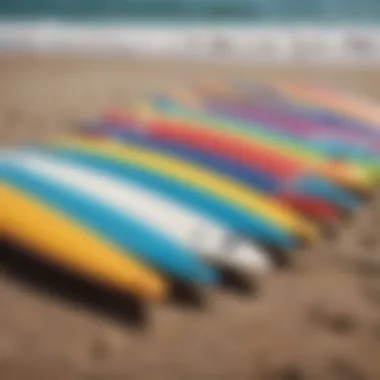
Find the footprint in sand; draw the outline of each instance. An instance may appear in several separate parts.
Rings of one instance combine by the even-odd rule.
[[[318,327],[323,329],[328,330],[336,334],[343,335],[347,335],[351,333],[358,328],[359,323],[358,319],[351,315],[347,312],[331,311],[326,309],[322,306],[314,306],[309,312],[309,319],[311,323]]]

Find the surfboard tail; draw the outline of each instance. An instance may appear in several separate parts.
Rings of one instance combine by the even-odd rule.
[[[81,226],[72,221],[17,189],[2,183],[0,190],[1,222],[1,232],[7,237],[30,247],[41,255],[38,258],[59,266],[99,284],[125,292],[131,293],[146,300],[162,301],[167,297],[168,291],[166,282],[157,274],[104,241],[87,231]]]

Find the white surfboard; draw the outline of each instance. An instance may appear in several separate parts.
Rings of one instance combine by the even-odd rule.
[[[2,155],[2,159],[7,159],[46,180],[71,189],[95,200],[118,212],[132,217],[199,255],[209,261],[229,266],[246,271],[261,271],[269,269],[271,265],[269,257],[261,248],[241,237],[237,236],[226,228],[184,206],[178,204],[165,197],[150,190],[125,178],[120,179],[89,167],[68,163],[63,159],[42,154],[18,151],[20,152]]]

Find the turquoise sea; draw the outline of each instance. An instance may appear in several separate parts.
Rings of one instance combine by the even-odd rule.
[[[216,51],[234,51],[228,56],[246,59],[266,58],[271,59],[299,59],[300,55],[310,55],[328,60],[349,60],[351,56],[361,60],[376,57],[380,62],[380,0],[0,0],[0,50],[85,52],[90,51],[123,54],[164,54],[184,56],[214,56]]]
[[[305,22],[322,23],[380,23],[380,0],[0,0],[0,19],[8,21],[19,20],[45,20],[85,22],[136,22],[171,23],[177,24],[198,22],[205,23],[257,23],[261,24],[270,23]]]

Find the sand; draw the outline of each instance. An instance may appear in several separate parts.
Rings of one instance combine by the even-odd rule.
[[[380,237],[377,230],[380,219],[380,194],[353,216],[342,222],[331,237],[323,239],[313,247],[293,256],[290,267],[279,269],[254,281],[256,286],[251,294],[226,289],[204,292],[202,303],[171,303],[167,305],[141,305],[125,297],[111,295],[87,284],[79,283],[28,258],[28,253],[14,247],[2,246],[0,261],[0,380],[71,380],[75,379],[108,380],[214,380],[230,379],[285,380],[317,379],[330,380],[367,380],[380,378],[380,261]],[[295,67],[279,68],[169,62],[153,62],[122,59],[15,56],[0,56],[0,140],[3,145],[39,139],[73,127],[77,121],[92,117],[105,106],[126,104],[150,92],[206,78],[220,78],[278,76],[309,78],[380,98],[380,68],[323,69]]]

